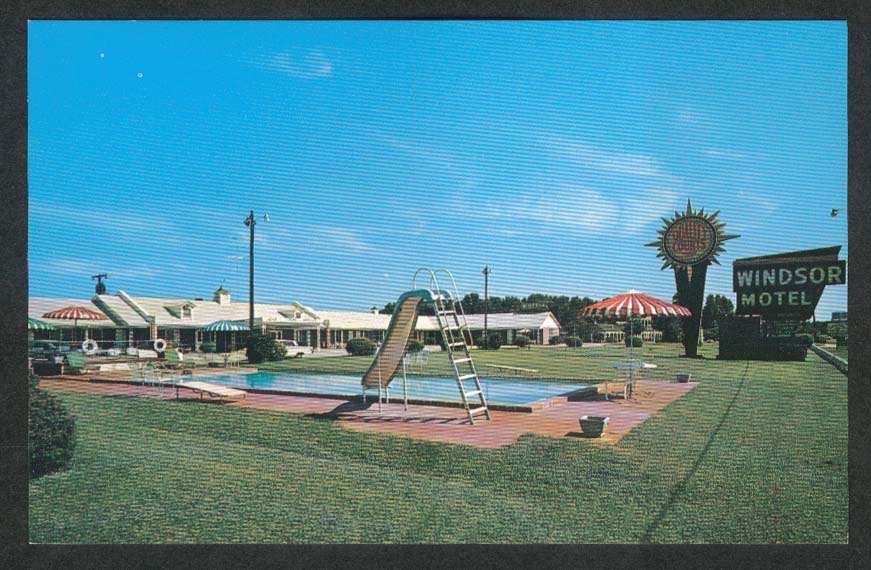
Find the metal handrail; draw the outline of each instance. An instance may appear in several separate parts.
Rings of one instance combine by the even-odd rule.
[[[444,268],[436,269],[433,273],[434,275],[439,272],[444,272],[450,279],[455,301],[454,306],[460,308],[458,313],[462,318],[462,325],[464,326],[464,330],[468,332],[469,340],[470,345],[474,344],[472,340],[471,330],[469,329],[464,308],[462,304],[457,285],[453,275],[450,271]],[[461,331],[461,335],[464,335],[463,331]]]

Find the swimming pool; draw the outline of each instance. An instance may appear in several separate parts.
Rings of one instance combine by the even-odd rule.
[[[361,394],[360,375],[297,373],[259,371],[255,373],[209,375],[206,381],[225,386],[255,391],[300,394],[355,397]],[[586,395],[596,390],[595,386],[576,383],[552,383],[527,380],[489,378],[480,379],[488,404],[525,405],[558,397],[568,397]],[[459,402],[460,398],[455,378],[450,377],[409,376],[407,383],[409,401]],[[401,401],[403,397],[402,377],[398,377],[390,384],[390,396],[392,401]],[[370,397],[377,398],[377,389],[370,389],[367,393]]]

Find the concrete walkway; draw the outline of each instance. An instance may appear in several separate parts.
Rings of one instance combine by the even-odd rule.
[[[377,403],[369,402],[365,405],[360,401],[296,396],[249,393],[246,400],[222,404],[228,406],[300,413],[337,422],[345,428],[357,431],[402,435],[413,438],[493,448],[509,445],[526,433],[573,439],[599,444],[615,444],[626,434],[663,408],[695,387],[698,383],[674,383],[647,380],[636,384],[636,397],[630,400],[614,399],[606,402],[600,393],[598,398],[575,402],[568,402],[531,413],[491,411],[491,421],[481,420],[471,426],[463,409],[443,406],[410,405],[406,412],[401,403],[385,404],[379,413]],[[48,377],[41,380],[40,387],[51,390],[108,395],[145,396],[170,400],[175,398],[175,387],[166,386],[159,392],[156,387],[115,381],[92,381],[88,378]],[[578,419],[584,415],[601,415],[610,417],[605,437],[593,439],[581,437]],[[199,400],[200,396],[185,388],[179,388],[179,399]]]

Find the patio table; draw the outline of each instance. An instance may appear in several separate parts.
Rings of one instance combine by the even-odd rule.
[[[609,366],[616,369],[619,374],[623,374],[627,376],[616,381],[611,381],[611,383],[623,383],[624,387],[623,395],[625,400],[633,396],[634,390],[634,384],[638,377],[643,377],[644,371],[657,368],[657,365],[651,363],[639,361],[623,361],[609,364]],[[609,382],[606,378],[605,383],[605,399],[609,401]]]

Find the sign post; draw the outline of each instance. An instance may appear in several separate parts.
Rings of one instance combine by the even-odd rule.
[[[722,245],[725,241],[739,237],[738,235],[728,235],[723,232],[725,224],[718,220],[719,211],[707,215],[703,209],[694,211],[688,199],[686,211],[682,213],[676,212],[672,219],[663,218],[664,228],[658,231],[660,237],[657,241],[645,245],[659,248],[657,256],[664,260],[661,269],[674,268],[677,293],[677,303],[689,309],[693,315],[683,321],[683,341],[686,357],[698,357],[698,343],[704,299],[704,291],[707,268],[712,262],[719,264],[716,257],[720,252],[725,251]]]
[[[841,246],[792,252],[734,260],[733,265],[733,290],[736,294],[736,315],[757,315],[769,320],[807,320],[813,317],[814,312],[826,285],[840,285],[846,283],[846,261],[837,259]]]

